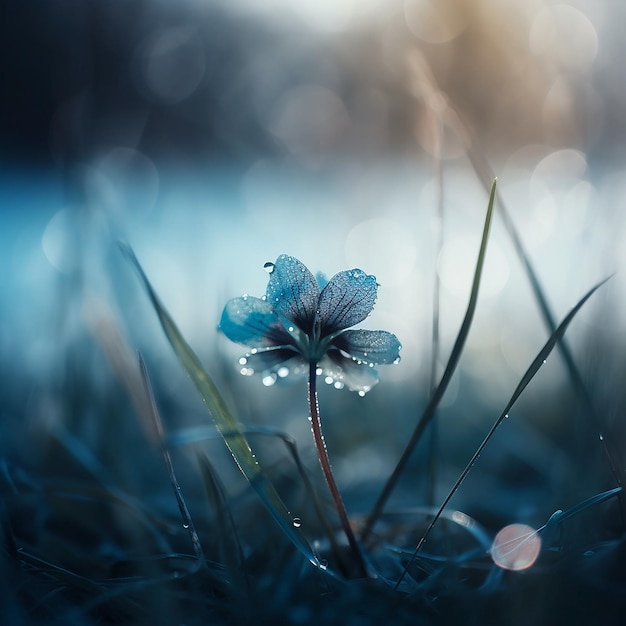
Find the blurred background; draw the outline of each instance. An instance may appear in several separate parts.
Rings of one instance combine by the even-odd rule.
[[[21,466],[64,468],[68,449],[89,451],[124,487],[141,493],[153,477],[144,438],[132,404],[132,385],[137,383],[135,350],[144,353],[169,431],[207,423],[202,405],[177,364],[134,273],[117,248],[118,239],[129,241],[161,298],[244,424],[279,426],[294,436],[315,472],[303,383],[265,389],[259,380],[238,376],[236,362],[245,348],[231,345],[215,331],[225,301],[240,294],[263,295],[267,281],[262,264],[286,252],[326,275],[354,266],[376,275],[381,286],[375,311],[363,326],[393,331],[403,343],[401,364],[381,369],[381,383],[366,398],[323,388],[322,413],[340,484],[354,486],[351,507],[366,509],[398,457],[432,388],[433,316],[437,279],[440,285],[439,376],[465,312],[481,234],[491,173],[474,165],[487,161],[558,321],[596,281],[616,273],[573,322],[567,338],[602,423],[591,425],[561,358],[555,353],[529,388],[493,448],[488,485],[539,486],[548,473],[552,482],[543,495],[505,505],[539,518],[568,503],[554,499],[572,479],[572,466],[562,460],[579,434],[600,455],[596,434],[603,429],[622,450],[623,373],[626,158],[624,4],[609,1],[556,3],[539,0],[300,0],[185,0],[70,0],[10,2],[4,6],[1,28],[2,97],[0,101],[0,340],[2,457]],[[510,396],[520,378],[549,335],[523,267],[500,217],[495,216],[475,321],[462,362],[439,411],[442,495]],[[477,510],[476,491],[468,486],[468,506]],[[603,472],[594,489],[613,486]],[[418,454],[413,469],[425,469]]]

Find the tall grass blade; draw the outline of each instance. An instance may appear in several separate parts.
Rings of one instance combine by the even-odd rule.
[[[591,289],[574,307],[559,325],[535,358],[521,379],[504,409],[492,426],[439,508],[420,540],[396,585],[396,589],[400,585],[410,566],[424,544],[430,533],[450,501],[462,484],[482,453],[487,444],[498,428],[507,417],[514,404],[545,362],[557,343],[561,340],[569,325],[580,309],[596,290],[610,278],[606,278]]]
[[[476,307],[492,218],[496,191],[496,180],[494,179],[491,189],[487,211],[469,300],[466,312],[443,375],[420,418],[395,468],[383,489],[364,527],[361,538],[365,541],[383,510],[386,503],[417,444],[434,415],[435,411],[445,392],[459,362],[472,322]]]
[[[157,296],[132,249],[128,244],[120,242],[120,248],[136,269],[146,290],[168,340],[180,362],[195,386],[240,470],[257,493],[272,516],[295,547],[313,564],[319,568],[321,565],[308,543],[303,533],[293,525],[293,519],[284,503],[256,459],[247,439],[240,429],[213,381],[203,368],[198,358],[181,334],[173,320]]]

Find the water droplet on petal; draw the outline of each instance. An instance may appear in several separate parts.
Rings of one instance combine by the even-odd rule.
[[[275,383],[277,379],[277,375],[275,373],[271,373],[266,375],[262,378],[262,381],[263,385],[267,386],[271,386]]]
[[[294,528],[300,528],[302,524],[302,520],[300,518],[296,517],[294,517],[292,523]]]
[[[274,271],[275,267],[275,264],[271,262],[268,262],[264,264],[264,268],[267,273],[270,274]]]

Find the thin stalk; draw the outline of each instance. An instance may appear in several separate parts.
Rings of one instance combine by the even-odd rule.
[[[200,541],[184,498],[182,494],[182,490],[176,477],[166,440],[163,425],[156,404],[146,366],[141,354],[138,355],[140,369],[146,395],[148,399],[150,408],[159,440],[161,444],[161,449],[182,520],[183,526],[188,532],[199,564],[206,567],[207,563]]]
[[[443,129],[442,114],[433,106],[432,111],[434,139],[434,166],[437,185],[437,209],[435,219],[436,259],[440,255],[443,245],[444,211],[444,199],[442,153],[442,141]],[[435,266],[433,292],[432,345],[430,375],[430,396],[435,393],[437,385],[437,366],[440,356],[440,310],[441,288],[439,274]],[[438,447],[439,433],[438,422],[433,415],[430,425],[430,433],[428,449],[428,463],[429,485],[427,501],[433,506],[435,501],[438,470]]]
[[[343,501],[335,481],[322,432],[316,385],[316,377],[317,363],[312,361],[309,365],[308,395],[309,410],[313,436],[321,467],[340,519],[342,526],[355,559],[356,564],[362,577],[368,577],[367,569],[361,551],[351,527]]]

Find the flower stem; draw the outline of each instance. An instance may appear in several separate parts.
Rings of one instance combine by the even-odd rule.
[[[351,527],[343,501],[335,481],[322,432],[316,385],[316,377],[317,363],[313,361],[309,366],[308,393],[309,410],[313,436],[321,467],[340,519],[344,531],[353,554],[359,571],[359,576],[368,577],[367,569],[361,551]]]

